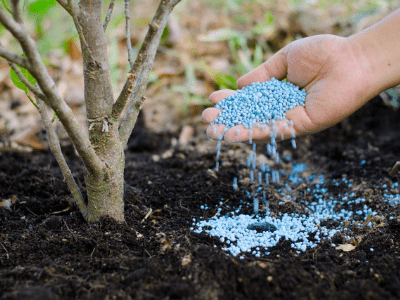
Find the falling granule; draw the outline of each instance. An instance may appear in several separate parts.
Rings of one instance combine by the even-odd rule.
[[[253,206],[254,214],[258,214],[259,210],[259,200],[256,198],[254,198],[253,201]]]
[[[235,192],[238,188],[238,181],[237,177],[234,177],[233,182],[233,184],[232,187],[233,185],[233,189]]]
[[[247,160],[246,164],[247,168],[250,168],[251,164],[251,153],[247,158]]]
[[[271,181],[274,183],[279,183],[279,172],[277,170],[273,170],[271,173]]]
[[[267,200],[266,199],[266,194],[264,189],[262,192],[262,202],[263,202],[265,206],[266,214],[269,210],[269,204]]]

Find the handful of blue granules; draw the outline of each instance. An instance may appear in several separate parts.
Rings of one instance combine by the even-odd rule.
[[[256,123],[267,124],[272,120],[287,119],[285,112],[299,105],[304,106],[306,94],[305,90],[300,90],[299,87],[291,83],[271,78],[271,80],[263,83],[255,82],[251,86],[247,86],[217,103],[215,107],[221,109],[219,116],[212,124],[225,124],[226,129],[239,125],[242,125],[248,129],[252,128]]]

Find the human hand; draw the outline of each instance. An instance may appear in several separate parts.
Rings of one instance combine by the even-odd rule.
[[[304,106],[298,106],[286,112],[287,119],[291,120],[294,124],[292,128],[285,126],[286,122],[275,122],[276,126],[277,136],[283,135],[285,139],[290,138],[294,132],[296,136],[317,132],[327,128],[337,123],[358,109],[370,99],[370,95],[365,93],[368,83],[360,65],[359,59],[355,55],[352,47],[346,38],[330,35],[319,35],[298,40],[291,43],[279,51],[264,63],[255,69],[241,77],[238,81],[238,88],[249,85],[254,82],[262,82],[267,81],[274,77],[281,80],[287,77],[287,81],[305,89],[307,93]],[[271,128],[254,127],[250,130],[240,125],[230,128],[224,133],[225,125],[210,125],[207,130],[208,137],[216,138],[223,134],[226,142],[236,142],[250,139],[255,140],[264,140],[270,137]],[[214,105],[235,92],[234,90],[221,90],[211,94],[209,99]],[[208,108],[202,113],[203,120],[207,123],[211,123],[218,117],[219,109],[215,108]]]

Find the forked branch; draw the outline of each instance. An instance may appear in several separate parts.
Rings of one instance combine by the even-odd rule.
[[[149,29],[141,48],[133,65],[123,88],[116,102],[113,107],[112,114],[112,119],[118,119],[122,112],[128,102],[131,104],[135,103],[135,105],[131,105],[120,129],[120,139],[123,144],[126,144],[129,137],[135,124],[138,111],[140,108],[144,94],[147,84],[148,79],[160,41],[163,32],[167,22],[168,17],[175,6],[181,0],[161,0],[154,17],[149,26]]]
[[[9,62],[9,64],[12,69],[17,75],[19,78],[28,88],[35,96],[36,97],[44,101],[45,100],[45,96],[44,95],[37,86],[32,85],[26,78],[18,67],[13,63]]]
[[[31,84],[16,65],[12,63],[9,63],[10,67],[15,71],[21,82],[23,82],[36,97],[36,106],[39,112],[43,124],[47,134],[47,138],[50,149],[55,157],[59,165],[65,180],[70,190],[73,197],[77,203],[78,207],[85,217],[85,212],[87,211],[87,207],[80,190],[69,168],[61,149],[60,144],[51,121],[47,114],[45,105],[44,101],[44,96],[41,92],[38,87]]]
[[[15,53],[8,50],[1,45],[1,42],[0,45],[0,57],[2,57],[8,61],[16,64],[29,70],[30,68],[29,62],[28,62],[27,58],[21,56]]]
[[[22,23],[22,15],[20,5],[19,6],[20,0],[13,0],[11,1],[13,16],[15,21],[19,23]]]
[[[75,117],[72,111],[59,94],[54,82],[42,61],[35,42],[28,33],[24,25],[19,23],[14,20],[2,9],[0,9],[0,22],[19,42],[27,58],[28,64],[24,63],[21,65],[27,68],[36,80],[44,96],[46,102],[55,112],[62,123],[88,170],[94,174],[99,173],[103,167],[103,162],[97,156],[85,132],[81,127]],[[14,59],[21,63],[25,60],[20,59]],[[10,56],[4,50],[3,52]]]
[[[60,144],[53,126],[51,121],[47,114],[44,101],[38,98],[36,98],[38,110],[40,114],[42,122],[45,128],[47,134],[47,138],[50,149],[55,157],[58,163],[68,187],[72,195],[76,202],[79,209],[83,215],[86,220],[87,206],[79,188],[66,161],[61,149]]]

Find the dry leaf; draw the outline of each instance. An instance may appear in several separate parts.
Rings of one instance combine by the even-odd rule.
[[[11,210],[12,200],[13,199],[5,199],[2,201],[0,201],[0,207],[3,207],[8,209]]]
[[[354,250],[357,247],[351,244],[340,244],[339,246],[334,249],[339,250],[341,250],[347,252]]]
[[[188,254],[184,256],[182,260],[182,266],[185,266],[191,263],[192,259],[191,261],[191,256],[192,255]]]
[[[39,139],[37,135],[38,134],[40,133],[42,129],[40,125],[32,125],[31,127],[21,131],[11,136],[10,140],[19,144],[19,145],[32,147],[34,149],[38,150],[42,150],[47,148],[47,144],[45,139]]]

